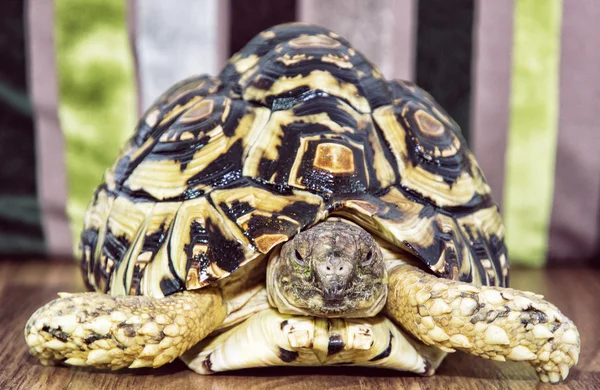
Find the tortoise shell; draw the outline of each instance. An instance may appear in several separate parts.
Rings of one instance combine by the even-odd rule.
[[[334,214],[354,221],[398,248],[414,254],[438,276],[486,285],[507,285],[508,269],[502,221],[479,166],[461,136],[458,126],[427,93],[407,81],[386,81],[379,71],[344,39],[327,29],[305,24],[287,24],[263,31],[230,59],[218,77],[195,76],[178,83],[163,94],[144,115],[113,167],[107,170],[86,214],[79,250],[80,265],[89,288],[111,293],[162,296],[186,289],[198,289],[224,277],[303,230]]]

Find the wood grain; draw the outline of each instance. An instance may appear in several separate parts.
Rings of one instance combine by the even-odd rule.
[[[449,355],[433,377],[424,378],[386,370],[348,367],[332,368],[275,368],[246,370],[204,377],[195,374],[178,361],[156,370],[147,369],[101,372],[63,367],[44,367],[28,354],[23,337],[24,324],[33,311],[55,297],[58,291],[84,291],[77,269],[71,262],[53,263],[21,260],[0,263],[0,389],[104,389],[138,388],[167,390],[244,388],[248,389],[396,389],[551,389],[600,389],[600,339],[597,335],[600,319],[600,271],[587,269],[513,270],[511,274],[513,287],[544,294],[578,325],[582,340],[580,362],[571,372],[566,383],[554,386],[538,383],[534,370],[527,364],[509,362],[505,363],[487,361],[459,353]]]

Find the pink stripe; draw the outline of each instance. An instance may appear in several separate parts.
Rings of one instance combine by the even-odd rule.
[[[28,0],[27,5],[29,73],[29,87],[34,109],[36,140],[37,185],[42,216],[42,224],[48,253],[52,256],[72,256],[72,242],[66,213],[67,183],[64,159],[65,155],[64,146],[64,140],[59,123],[57,109],[57,78],[54,48],[54,10],[52,1],[40,1]]]
[[[390,78],[395,78],[414,81],[415,46],[416,32],[416,20],[417,6],[415,1],[411,0],[392,1],[393,28],[392,32],[390,45],[393,60],[392,71],[385,77]]]
[[[229,13],[230,1],[224,1],[222,0],[218,2],[217,15],[217,24],[218,28],[217,35],[217,58],[218,66],[220,69],[233,53],[229,53],[229,38],[230,26],[229,28],[230,20]]]
[[[550,226],[549,255],[549,264],[582,262],[593,257],[596,243],[600,241],[600,161],[600,132],[598,128],[598,107],[600,107],[600,74],[598,70],[600,55],[597,44],[600,40],[600,26],[597,22],[600,18],[600,7],[598,3],[589,1],[564,1],[563,10],[562,43],[560,77],[560,106],[558,140],[555,177],[554,198]]]
[[[476,4],[476,26],[474,30],[474,75],[472,131],[472,148],[492,190],[496,202],[502,207],[502,202],[505,168],[505,156],[507,141],[509,114],[511,71],[512,67],[513,29],[513,17],[514,5],[513,0],[495,1],[478,0]]]
[[[387,79],[398,78],[408,80],[413,78],[415,14],[416,8],[414,0],[382,0],[377,2],[360,0],[298,0],[298,7],[299,20],[320,25],[329,28],[344,37],[370,60],[378,66]]]

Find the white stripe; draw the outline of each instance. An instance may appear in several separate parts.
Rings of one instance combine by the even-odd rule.
[[[224,60],[223,55],[221,32],[223,23],[219,22],[223,13],[218,0],[179,0],[175,1],[153,0],[137,1],[137,25],[136,48],[139,64],[139,76],[143,110],[147,109],[157,97],[175,82],[195,74],[208,74],[215,75],[219,70]]]

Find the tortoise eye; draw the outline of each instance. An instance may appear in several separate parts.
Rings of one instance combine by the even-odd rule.
[[[362,261],[361,265],[365,266],[370,264],[372,260],[373,256],[373,251],[371,250],[370,249],[366,256],[364,260]]]
[[[295,261],[299,264],[303,266],[305,265],[304,259],[303,258],[297,249],[296,251],[295,249],[294,255]]]

